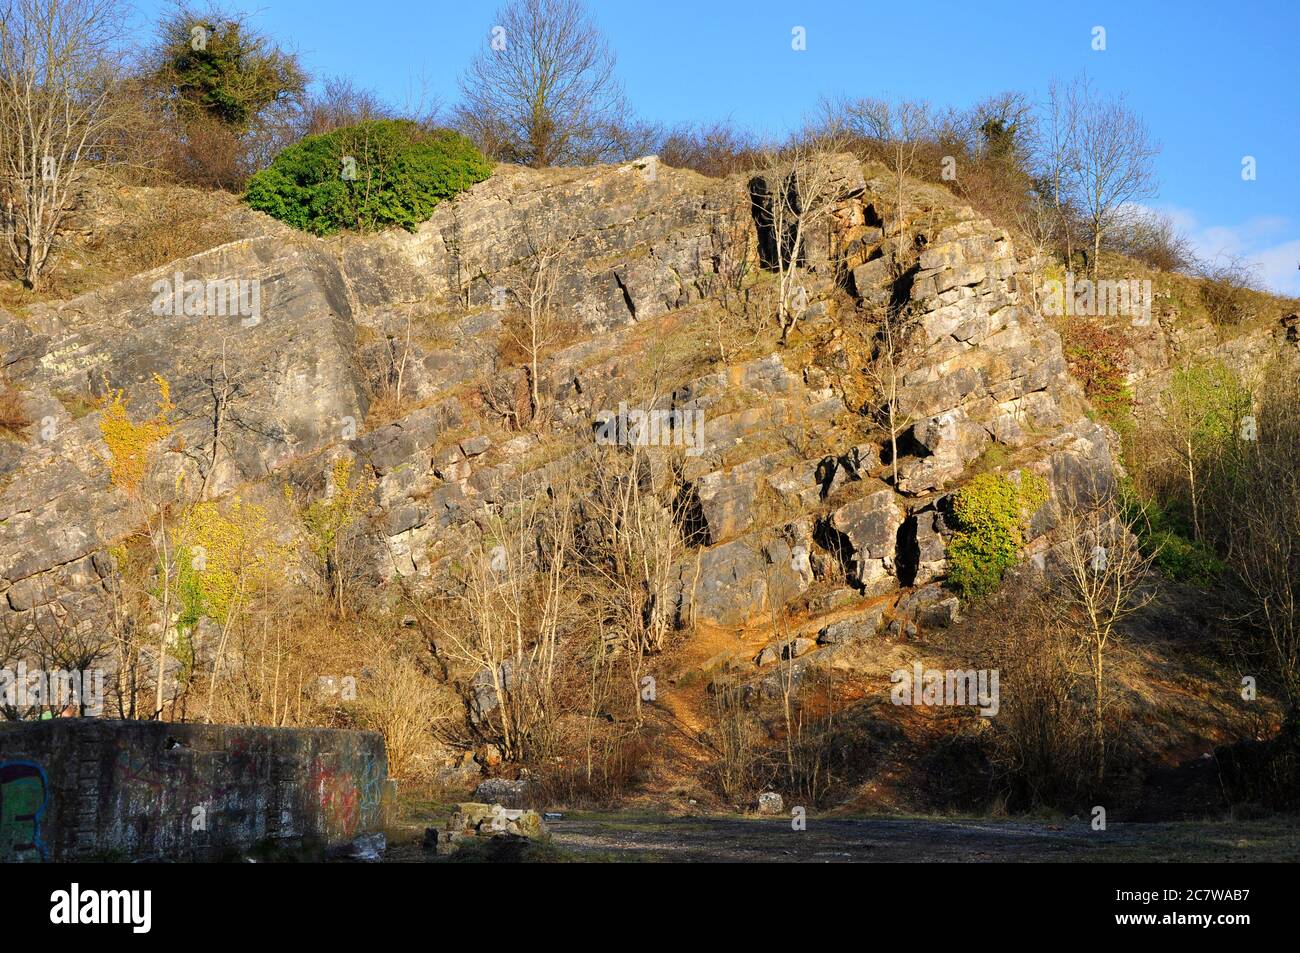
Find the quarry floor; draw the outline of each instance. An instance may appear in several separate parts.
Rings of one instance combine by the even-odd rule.
[[[780,862],[803,863],[870,862],[1295,862],[1300,859],[1300,819],[1285,817],[1255,821],[1111,823],[1106,831],[1093,831],[1087,820],[1036,821],[890,817],[884,818],[808,817],[805,831],[793,831],[789,817],[673,816],[621,812],[569,814],[548,823],[553,837],[549,848],[528,859],[566,862]],[[387,862],[425,862],[433,859],[416,838],[394,837],[386,857]]]

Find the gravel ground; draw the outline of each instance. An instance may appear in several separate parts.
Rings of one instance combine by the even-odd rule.
[[[549,824],[552,835],[550,849],[536,859],[599,862],[932,862],[1117,861],[1294,862],[1300,859],[1300,821],[1291,818],[1246,822],[1111,823],[1106,831],[1093,831],[1087,821],[1040,822],[1016,820],[808,817],[805,831],[792,830],[790,818],[686,817],[613,813],[568,815]],[[389,848],[389,862],[419,862],[432,857],[413,842]]]

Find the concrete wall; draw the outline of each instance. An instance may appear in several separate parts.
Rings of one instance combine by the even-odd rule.
[[[336,843],[377,828],[388,768],[382,739],[377,733],[315,729],[287,729],[92,719],[58,719],[0,724],[0,862],[156,858],[191,860],[211,859],[231,850],[267,843],[286,845]]]

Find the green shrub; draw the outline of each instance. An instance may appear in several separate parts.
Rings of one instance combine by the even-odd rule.
[[[1224,565],[1209,545],[1192,538],[1190,526],[1175,504],[1161,504],[1142,498],[1129,479],[1121,483],[1121,502],[1125,521],[1132,527],[1143,555],[1153,558],[1153,565],[1171,579],[1204,587],[1224,572]]]
[[[1250,391],[1232,369],[1218,361],[1176,370],[1171,376],[1169,384],[1161,396],[1162,409],[1174,429],[1174,436],[1180,443],[1191,442],[1193,454],[1200,458],[1215,457],[1236,443],[1242,418],[1251,412],[1252,398]]]
[[[1023,544],[1028,519],[1048,498],[1047,482],[1036,474],[1022,473],[1018,483],[998,474],[986,473],[975,477],[955,495],[954,508],[957,530],[947,550],[948,583],[965,598],[982,598],[996,590],[1006,570],[1016,564]]]
[[[396,226],[412,231],[428,219],[439,202],[489,177],[492,166],[467,139],[449,130],[427,131],[407,120],[375,120],[308,137],[282,151],[268,168],[251,177],[245,196],[247,204],[301,230],[324,236],[344,229],[371,231]]]
[[[1171,531],[1154,531],[1144,547],[1156,553],[1153,564],[1170,578],[1205,587],[1224,571],[1223,565],[1211,548],[1204,543]]]

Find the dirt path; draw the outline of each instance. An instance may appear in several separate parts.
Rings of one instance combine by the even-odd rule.
[[[779,630],[763,618],[748,626],[723,626],[703,622],[697,623],[691,637],[678,647],[672,670],[659,700],[662,709],[687,737],[694,739],[712,727],[708,686],[714,673],[729,664],[735,665],[745,680],[776,671],[775,665],[760,671],[751,661],[765,645],[776,640],[803,637],[816,640],[818,631],[826,625],[863,612],[878,603],[892,603],[899,594],[891,593],[885,596],[866,600],[815,615],[804,612],[791,613]]]

